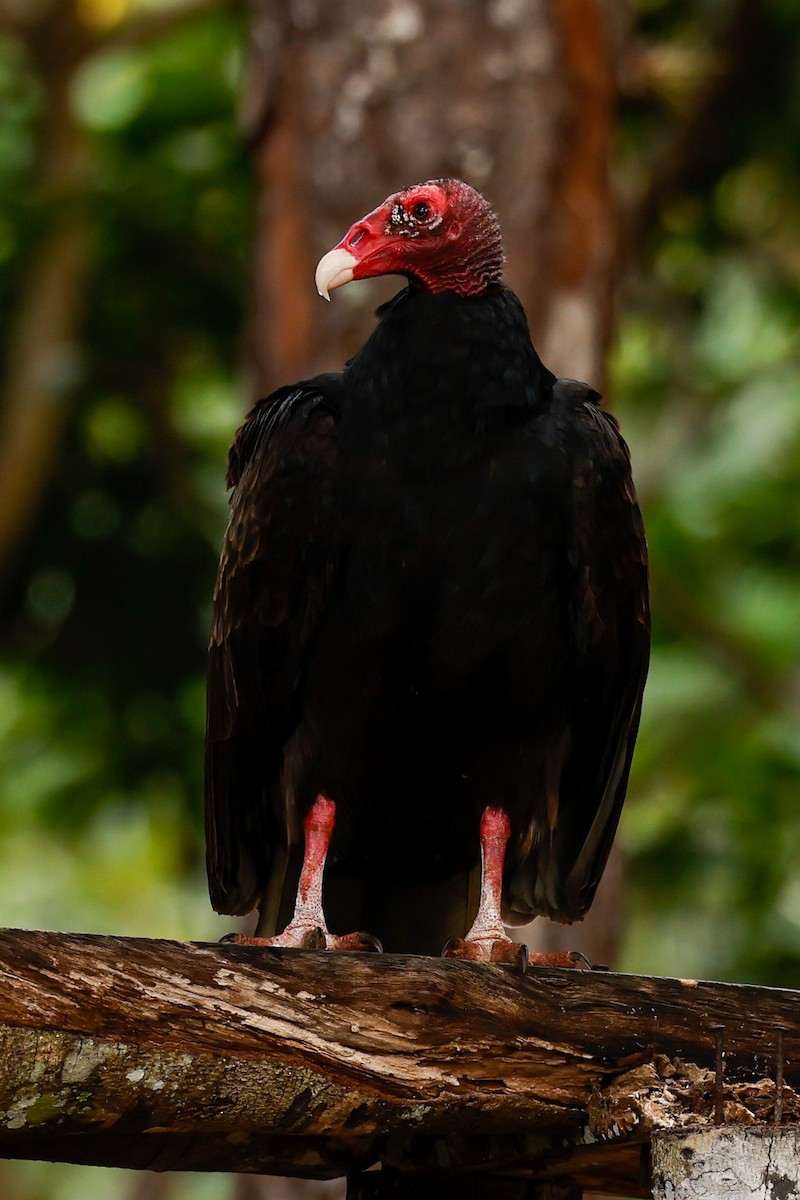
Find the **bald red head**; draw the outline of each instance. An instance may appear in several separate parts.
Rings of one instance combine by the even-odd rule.
[[[329,291],[352,280],[391,274],[406,275],[433,293],[452,291],[462,296],[476,295],[501,278],[503,255],[499,223],[490,205],[479,192],[459,180],[439,179],[420,184],[391,195],[375,210],[354,224],[339,244],[322,258],[317,268],[316,281],[319,293],[329,299]]]

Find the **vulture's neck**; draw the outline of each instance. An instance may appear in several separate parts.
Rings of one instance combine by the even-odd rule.
[[[472,436],[507,423],[515,425],[548,402],[555,377],[543,366],[531,343],[525,314],[514,292],[501,285],[492,285],[477,297],[463,298],[451,293],[432,294],[412,285],[379,310],[379,325],[346,370],[350,421],[388,433],[397,424],[420,436],[435,435],[436,428]]]

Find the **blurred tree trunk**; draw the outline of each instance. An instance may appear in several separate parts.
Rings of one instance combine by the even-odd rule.
[[[86,185],[87,163],[80,131],[70,103],[69,90],[73,75],[92,47],[91,35],[79,20],[72,4],[32,6],[16,24],[5,0],[0,6],[0,26],[6,24],[21,35],[43,93],[43,116],[36,181],[39,202],[53,215],[33,252],[26,269],[8,339],[0,416],[0,567],[7,567],[33,516],[60,440],[67,413],[67,397],[80,369],[78,334],[83,315],[85,283],[89,267],[90,228],[79,198]]]
[[[506,278],[524,302],[538,349],[552,369],[602,386],[610,327],[616,235],[607,164],[615,111],[617,50],[626,28],[627,6],[608,0],[440,0],[422,5],[411,0],[381,0],[367,7],[356,0],[301,0],[285,5],[252,4],[250,64],[243,95],[242,118],[261,186],[256,248],[252,355],[258,392],[344,360],[369,334],[376,297],[386,294],[386,283],[364,283],[328,308],[314,295],[313,272],[317,259],[340,239],[351,223],[399,187],[440,175],[461,176],[485,192],[501,215],[508,263]]]
[[[219,6],[223,0],[192,0],[122,19],[110,29],[94,23],[92,7],[77,0],[0,0],[0,29],[20,38],[41,91],[42,115],[31,201],[44,216],[42,235],[35,240],[23,272],[14,313],[10,319],[0,391],[0,589],[11,578],[20,549],[48,487],[68,419],[71,395],[82,373],[81,331],[92,269],[92,226],[87,201],[92,194],[95,163],[72,103],[71,90],[77,71],[92,53],[107,46],[133,45],[156,40],[196,15]]]
[[[616,229],[608,166],[617,92],[617,58],[628,24],[628,6],[611,0],[378,0],[369,6],[354,0],[302,0],[282,6],[252,0],[251,49],[242,98],[242,121],[259,181],[251,342],[254,394],[343,363],[372,331],[375,306],[398,289],[398,280],[365,281],[325,304],[314,294],[313,271],[320,256],[340,240],[352,222],[398,188],[436,176],[459,176],[483,190],[500,214],[508,263],[505,278],[523,300],[538,350],[551,370],[603,387],[616,271]],[[598,962],[614,956],[621,873],[613,864],[595,907],[594,933],[538,921],[522,936],[537,947],[578,946]],[[263,1181],[262,1197],[289,1195],[275,1182]],[[241,1197],[253,1197],[254,1180],[241,1183]]]

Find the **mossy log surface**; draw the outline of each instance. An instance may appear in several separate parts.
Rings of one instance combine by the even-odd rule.
[[[588,1184],[605,1165],[630,1190],[641,1177],[641,1145],[646,1143],[654,1106],[628,1105],[624,1122],[611,1086],[636,1069],[658,1057],[714,1067],[716,1026],[721,1026],[727,1080],[775,1078],[776,1029],[782,1026],[787,1094],[800,1080],[799,993],[783,990],[592,972],[531,968],[524,977],[516,969],[412,957],[266,950],[253,947],[9,930],[0,933],[0,1155],[156,1169],[247,1171],[327,1177],[352,1171],[378,1158],[413,1171],[530,1171],[561,1178],[572,1169]]]

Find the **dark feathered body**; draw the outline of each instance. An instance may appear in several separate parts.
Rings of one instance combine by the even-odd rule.
[[[385,306],[374,334],[344,372],[285,389],[255,407],[231,451],[232,510],[217,588],[209,673],[207,825],[211,898],[218,911],[236,913],[261,905],[265,928],[290,916],[302,845],[301,819],[319,792],[337,802],[337,822],[326,877],[326,910],[331,928],[369,928],[389,949],[437,952],[446,936],[464,933],[475,907],[479,815],[488,804],[504,807],[513,822],[504,896],[510,918],[524,921],[539,912],[570,921],[581,917],[591,902],[613,838],[627,780],[647,662],[647,592],[644,538],[623,441],[587,385],[553,379],[532,348],[524,314],[512,291],[495,284],[480,296],[433,295],[412,287]]]

